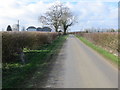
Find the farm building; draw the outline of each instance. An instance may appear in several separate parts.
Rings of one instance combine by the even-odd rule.
[[[51,32],[52,30],[52,29],[48,27],[44,27],[43,26],[42,31],[47,32]]]
[[[33,26],[31,26],[27,28],[27,31],[38,31],[47,32],[51,32],[53,30],[51,28],[47,27],[42,27],[44,28],[39,27],[37,28]]]
[[[37,31],[42,31],[42,29],[43,28],[39,27],[38,26]]]
[[[36,27],[32,26],[29,27],[25,30],[30,31],[36,31],[37,30]]]

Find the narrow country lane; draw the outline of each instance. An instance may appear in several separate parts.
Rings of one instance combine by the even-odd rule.
[[[118,71],[116,67],[115,67],[106,60],[100,55],[90,48],[81,42],[79,39],[72,35],[69,35],[68,39],[67,40],[63,46],[59,54],[51,72],[45,86],[43,87],[52,88],[117,88],[118,86]]]

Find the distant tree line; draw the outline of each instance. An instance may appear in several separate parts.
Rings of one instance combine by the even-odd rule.
[[[83,31],[87,33],[96,32],[120,32],[120,30],[114,29],[102,29],[98,28],[94,29],[96,28],[92,28],[90,29],[85,29],[85,31]]]

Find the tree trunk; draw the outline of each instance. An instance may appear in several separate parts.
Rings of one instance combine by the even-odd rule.
[[[68,34],[66,32],[68,27],[66,26],[64,26],[64,35]]]
[[[55,31],[58,32],[58,26],[55,26]]]
[[[58,30],[59,29],[55,28],[55,31],[58,32]]]

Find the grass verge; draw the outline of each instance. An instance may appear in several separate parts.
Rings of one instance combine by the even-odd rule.
[[[110,53],[102,48],[101,48],[98,46],[97,46],[86,39],[80,36],[75,36],[78,38],[84,43],[88,46],[90,47],[102,55],[106,58],[112,61],[113,63],[118,64],[118,57]]]
[[[2,67],[3,73],[2,71],[3,76],[2,81],[3,81],[2,86],[4,88],[16,88],[22,86],[24,87],[24,82],[26,79],[30,79],[35,73],[38,68],[39,68],[39,73],[37,73],[36,77],[33,78],[39,77],[41,79],[44,75],[44,74],[46,71],[48,66],[51,61],[50,62],[50,57],[54,55],[56,52],[57,54],[57,50],[60,49],[60,48],[64,42],[66,40],[67,36],[60,36],[62,37],[58,37],[54,42],[53,40],[53,43],[46,45],[45,45],[39,50],[26,50],[24,51],[25,53],[27,63],[23,65],[22,63],[15,63],[7,64],[3,64],[3,69]]]

